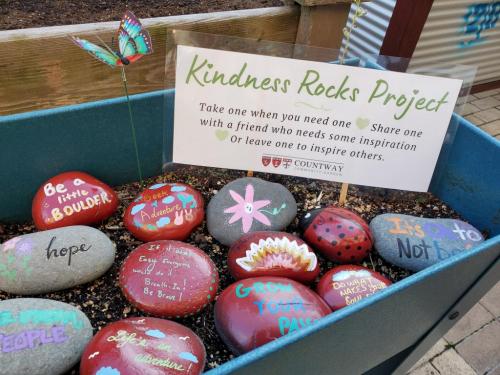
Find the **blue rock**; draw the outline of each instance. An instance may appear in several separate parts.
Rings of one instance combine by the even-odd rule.
[[[379,253],[387,262],[405,269],[417,272],[441,261],[468,250],[485,240],[479,231],[469,224],[459,220],[451,219],[430,219],[398,214],[384,214],[376,217],[371,221],[370,226],[374,240],[374,246]]]

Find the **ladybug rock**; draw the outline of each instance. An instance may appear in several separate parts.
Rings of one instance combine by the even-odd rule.
[[[373,244],[371,232],[367,224],[362,218],[350,211],[345,209],[329,206],[329,207],[318,209],[311,211],[305,215],[301,222],[301,226],[304,232],[303,237],[309,245],[321,252],[324,256],[333,261],[341,263],[349,263],[358,262],[365,258],[368,253],[371,249]]]

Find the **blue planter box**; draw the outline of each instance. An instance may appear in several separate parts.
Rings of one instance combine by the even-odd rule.
[[[498,280],[500,273],[500,143],[459,116],[454,116],[452,122],[458,125],[453,143],[444,145],[432,185],[432,192],[452,207],[477,228],[488,233],[491,238],[474,249],[415,274],[362,301],[331,314],[309,327],[268,344],[212,370],[209,374],[318,374],[403,373],[476,302]],[[83,170],[115,186],[138,179],[126,105],[123,98],[8,116],[0,117],[0,223],[30,219],[31,200],[37,188],[51,176],[69,170]],[[162,152],[164,143],[171,151],[173,123],[173,90],[167,90],[133,96],[132,103],[137,126],[139,148],[144,174],[149,177],[162,172]]]

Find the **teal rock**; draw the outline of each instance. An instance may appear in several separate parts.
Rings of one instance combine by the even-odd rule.
[[[387,262],[405,269],[417,272],[441,261],[468,250],[485,240],[479,231],[469,224],[459,220],[451,219],[430,219],[398,214],[384,214],[376,217],[371,221],[370,226],[374,240],[374,246],[379,253]]]
[[[0,301],[0,374],[5,375],[20,375],[24,374],[37,375],[56,375],[65,373],[78,362],[86,346],[92,337],[92,326],[84,313],[69,304],[46,299],[25,298]]]
[[[10,239],[0,246],[0,290],[10,293],[24,295],[33,295],[66,289],[89,282],[99,277],[107,271],[113,263],[115,258],[115,247],[112,241],[103,233],[95,228],[84,226],[69,226],[46,231],[32,233]]]

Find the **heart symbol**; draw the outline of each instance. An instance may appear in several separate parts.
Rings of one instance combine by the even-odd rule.
[[[156,223],[156,224],[158,227],[159,228],[163,227],[169,224],[170,222],[170,218],[168,217],[161,217]]]
[[[228,130],[224,130],[218,129],[215,133],[217,138],[219,141],[223,141],[228,137],[229,133],[229,131]]]
[[[144,204],[141,204],[134,206],[131,211],[131,214],[134,215],[142,210],[146,205]]]
[[[356,126],[360,129],[365,129],[369,124],[369,119],[367,118],[361,118],[361,117],[356,119]]]
[[[175,198],[172,196],[168,196],[162,200],[163,203],[167,205],[173,202],[174,202]]]

